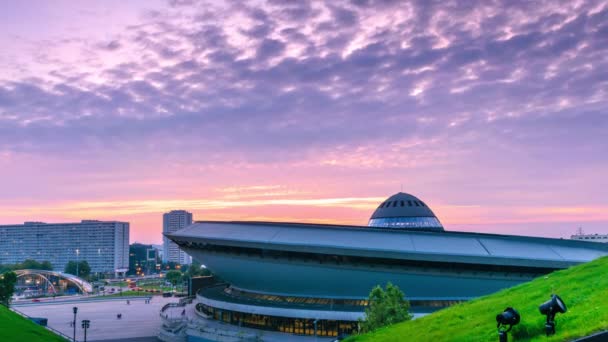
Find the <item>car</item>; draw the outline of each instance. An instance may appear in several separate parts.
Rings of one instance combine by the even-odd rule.
[[[31,301],[33,302],[41,302],[39,301],[41,300],[36,298]]]

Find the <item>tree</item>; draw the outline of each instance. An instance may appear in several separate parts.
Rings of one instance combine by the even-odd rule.
[[[41,264],[40,269],[45,270],[53,270],[53,268],[52,264],[48,261],[43,261]]]
[[[166,272],[166,277],[167,281],[171,282],[174,286],[180,281],[182,275],[180,271],[173,270]]]
[[[184,271],[188,277],[193,277],[209,275],[210,274],[209,270],[205,268],[198,262],[194,260],[193,260],[192,264]]]
[[[16,283],[17,279],[16,273],[10,271],[0,275],[0,303],[8,307],[12,296],[14,292],[14,287]]]
[[[64,271],[66,273],[73,274],[71,275],[76,275],[81,278],[85,278],[89,276],[91,270],[89,265],[87,261],[83,259],[83,261],[78,262],[78,264],[74,261],[69,261],[66,265]],[[78,270],[78,275],[77,272],[77,268]]]
[[[365,320],[360,321],[361,332],[368,332],[384,326],[393,324],[404,321],[410,320],[412,317],[409,312],[410,304],[400,289],[389,282],[384,290],[381,286],[377,286],[371,290],[368,301],[369,303],[365,311]]]

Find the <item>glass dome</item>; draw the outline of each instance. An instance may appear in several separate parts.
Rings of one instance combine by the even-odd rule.
[[[444,229],[442,225],[430,208],[422,201],[416,197],[406,193],[400,192],[388,198],[386,201],[382,202],[373,214],[368,223],[369,227],[376,227],[412,229],[427,229],[425,230],[443,231]]]

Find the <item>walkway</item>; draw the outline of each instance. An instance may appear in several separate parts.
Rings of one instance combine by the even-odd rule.
[[[90,327],[87,331],[87,340],[91,341],[102,340],[128,340],[141,337],[156,337],[162,324],[159,314],[161,307],[168,303],[177,301],[177,298],[164,298],[160,296],[154,296],[150,304],[145,304],[144,299],[130,300],[130,305],[126,305],[126,300],[113,300],[109,301],[97,300],[88,302],[68,303],[55,303],[51,304],[37,303],[37,305],[17,306],[16,309],[32,317],[47,317],[49,326],[69,336],[73,336],[73,328],[69,325],[73,318],[72,306],[78,306],[77,322],[77,340],[83,340],[84,334],[80,324],[83,319],[91,320]],[[118,320],[116,314],[122,313],[122,319]]]

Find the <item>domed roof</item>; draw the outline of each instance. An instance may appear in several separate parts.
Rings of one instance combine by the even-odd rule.
[[[398,228],[418,228],[438,230],[443,230],[443,227],[430,208],[422,201],[416,197],[410,194],[399,192],[386,200],[380,204],[371,217],[368,226]]]

